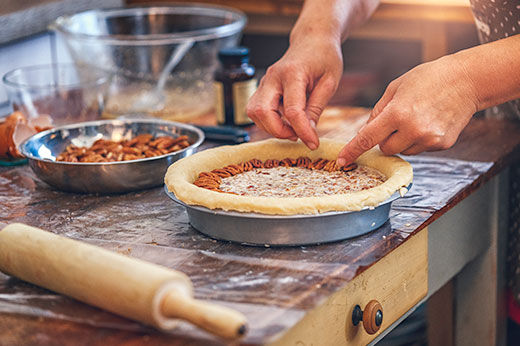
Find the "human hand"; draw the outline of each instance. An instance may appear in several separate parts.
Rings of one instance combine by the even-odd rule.
[[[407,155],[412,155],[427,151],[447,149],[455,143],[460,133],[467,124],[472,116],[478,109],[478,101],[474,87],[463,66],[453,56],[447,56],[431,62],[423,64],[416,67],[390,83],[385,92],[374,108],[367,122],[358,133],[341,151],[338,156],[338,165],[344,165],[354,161],[363,153],[378,144],[382,152],[387,155],[401,153]]]
[[[317,35],[313,37],[309,36],[303,40],[294,41],[282,58],[268,69],[257,90],[249,101],[247,108],[247,115],[261,128],[278,138],[296,140],[300,138],[312,151],[319,146],[319,140],[316,131],[316,125],[323,110],[337,88],[343,69],[343,64],[340,41],[331,37]]]

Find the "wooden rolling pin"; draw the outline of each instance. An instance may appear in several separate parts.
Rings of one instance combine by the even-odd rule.
[[[241,337],[246,331],[246,319],[241,313],[228,308],[193,299],[192,285],[190,279],[183,273],[64,237],[22,224],[10,224],[0,231],[0,270],[7,274],[74,298],[81,301],[146,324],[165,330],[173,329],[178,319],[186,320],[214,334],[229,339]]]

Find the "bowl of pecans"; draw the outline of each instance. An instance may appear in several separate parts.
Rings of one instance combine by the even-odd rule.
[[[159,186],[163,184],[164,175],[169,165],[181,158],[191,155],[204,140],[204,135],[202,131],[190,125],[157,119],[126,119],[122,120],[106,120],[80,123],[59,127],[38,133],[21,144],[20,151],[29,161],[30,166],[37,176],[50,185],[61,190],[72,192],[106,194],[121,193]]]

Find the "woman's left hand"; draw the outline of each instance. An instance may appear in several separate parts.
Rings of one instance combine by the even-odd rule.
[[[471,80],[463,67],[454,56],[446,56],[439,59],[416,67],[390,83],[385,92],[374,108],[367,123],[351,141],[343,148],[338,157],[338,164],[343,165],[352,162],[363,153],[378,144],[383,153],[390,155],[400,153],[408,155],[417,154],[424,151],[431,151],[449,148],[455,143],[460,133],[467,124],[472,116],[478,109],[478,99]]]

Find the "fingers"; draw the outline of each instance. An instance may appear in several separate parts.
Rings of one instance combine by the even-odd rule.
[[[320,77],[316,78],[316,71],[312,72],[302,69],[299,65],[278,63],[269,68],[257,91],[251,98],[247,107],[247,114],[258,126],[276,137],[294,140],[301,139],[303,143],[313,150],[319,146],[319,140],[316,130],[316,125],[323,110],[335,91],[338,83],[333,73],[319,73]]]
[[[388,121],[383,117],[376,117],[375,119],[362,128],[359,132],[339,153],[337,163],[341,166],[343,166],[354,161],[362,154],[383,141],[393,133],[396,129],[392,122]]]
[[[272,78],[266,77],[268,80],[263,80],[260,87],[251,98],[247,107],[247,115],[261,128],[267,132],[278,138],[286,139],[287,138],[296,138],[296,135],[292,128],[282,120],[278,112],[278,108],[280,104],[281,90],[281,83]]]
[[[316,124],[317,124],[320,117],[328,102],[331,98],[336,90],[337,86],[337,82],[333,78],[328,76],[323,76],[318,82],[315,87],[312,91],[309,97],[307,102],[306,113],[307,117]]]
[[[421,153],[427,151],[428,148],[426,146],[419,144],[415,144],[413,145],[407,149],[402,151],[402,154],[407,155],[416,155]]]
[[[315,128],[315,123],[312,124],[306,114],[306,97],[307,83],[303,76],[295,76],[292,78],[286,79],[283,84],[283,108],[284,116],[290,124],[296,135],[312,150],[316,149],[319,145],[319,140]]]
[[[379,142],[379,146],[382,152],[386,155],[392,155],[400,153],[411,148],[414,144],[414,139],[407,135],[407,132],[401,129],[397,131],[392,134],[387,138],[380,143]]]
[[[390,83],[387,87],[385,91],[382,96],[375,105],[370,114],[369,118],[367,122],[371,121],[381,113],[387,105],[393,98],[398,87],[399,83],[399,79],[397,79]]]
[[[292,127],[284,122],[281,118],[279,113],[275,111],[271,110],[263,111],[263,117],[257,122],[255,121],[259,126],[267,132],[278,138],[285,139],[290,139],[295,140],[297,136]]]
[[[419,154],[423,152],[428,152],[448,149],[454,145],[458,137],[458,132],[456,136],[451,135],[437,136],[426,136],[422,138],[418,138],[412,146],[402,152],[402,154],[409,155],[415,155]]]
[[[283,101],[280,101],[277,112],[279,115],[283,123],[284,124],[288,126],[294,134],[294,131],[291,126],[290,124],[284,115],[283,110]],[[297,135],[295,133],[294,136],[287,138],[293,141],[297,141],[298,139]]]

